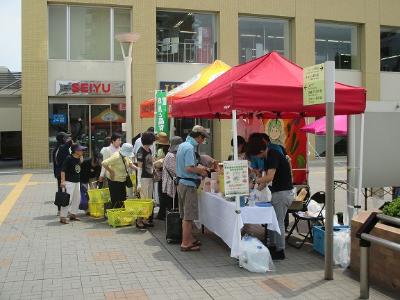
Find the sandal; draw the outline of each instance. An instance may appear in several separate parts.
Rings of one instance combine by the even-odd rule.
[[[77,217],[75,216],[77,215],[70,215],[69,219],[71,220],[69,221],[79,221],[81,220]]]
[[[139,224],[136,220],[135,224],[136,228],[140,229],[143,230],[141,229],[146,229],[146,227],[143,223]]]
[[[196,246],[201,246],[202,245],[200,240],[195,240],[192,244]]]
[[[186,247],[182,247],[181,245],[180,250],[183,252],[189,252],[200,251],[200,246],[198,245],[193,244],[191,245]]]
[[[69,224],[69,221],[68,223],[67,218],[60,218],[60,223],[63,224]]]

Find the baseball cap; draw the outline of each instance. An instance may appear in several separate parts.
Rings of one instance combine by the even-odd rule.
[[[73,153],[77,151],[83,151],[87,149],[88,148],[79,144],[73,144],[71,147],[71,152]]]
[[[201,135],[202,135],[207,138],[210,138],[210,135],[204,127],[200,125],[196,125],[192,128],[192,132],[201,133]]]

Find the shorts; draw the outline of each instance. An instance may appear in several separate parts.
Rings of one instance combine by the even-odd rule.
[[[197,220],[198,218],[198,203],[197,190],[195,187],[183,185],[184,184],[179,184],[177,188],[179,203],[179,210],[181,218],[186,221],[190,221]]]

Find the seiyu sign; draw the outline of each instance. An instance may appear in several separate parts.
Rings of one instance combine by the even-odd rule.
[[[84,96],[88,95],[93,96],[105,96],[103,95],[112,96],[125,96],[125,83],[122,81],[88,81],[56,80],[56,96]]]

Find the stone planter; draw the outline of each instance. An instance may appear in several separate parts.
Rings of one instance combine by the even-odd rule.
[[[400,293],[400,253],[372,243],[370,248],[369,265],[370,283],[378,285],[388,289],[396,293]],[[362,211],[353,218],[351,225],[351,263],[350,267],[353,272],[359,274],[360,261],[359,252],[360,254],[359,240],[354,235],[372,212],[366,211]],[[378,223],[372,231],[371,234],[381,238],[389,240],[393,242],[400,243],[400,229],[386,224]]]

